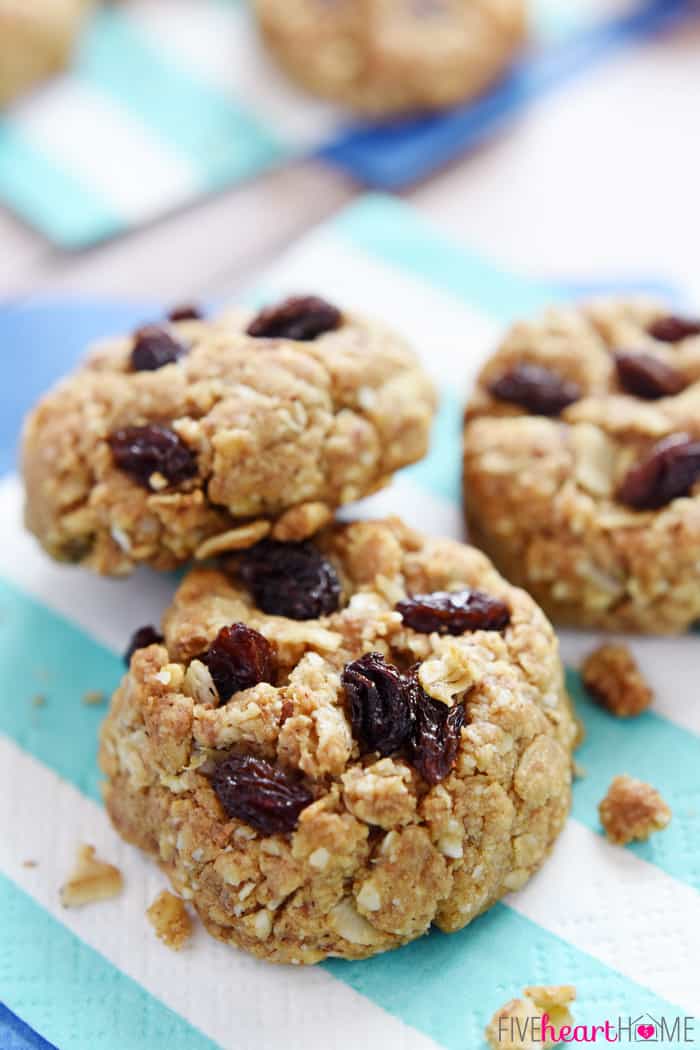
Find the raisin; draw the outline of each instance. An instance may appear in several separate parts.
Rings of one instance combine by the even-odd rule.
[[[323,333],[337,329],[342,321],[342,315],[335,306],[316,296],[290,297],[277,306],[265,308],[256,316],[247,329],[247,334],[255,337],[282,338],[299,341],[311,341]]]
[[[291,832],[296,828],[300,814],[313,800],[313,796],[304,785],[285,771],[260,758],[248,755],[231,754],[219,764],[211,775],[212,786],[227,816],[241,820],[265,835],[281,834]]]
[[[695,441],[685,434],[676,434],[655,444],[646,457],[629,471],[618,491],[618,498],[623,503],[640,510],[661,508],[676,498],[688,496],[693,486],[700,478],[700,441]]]
[[[498,399],[516,404],[534,414],[548,416],[557,416],[568,406],[581,398],[581,389],[575,382],[565,379],[556,373],[546,368],[535,364],[522,363],[515,366],[492,383],[489,388],[491,394]]]
[[[134,371],[150,371],[159,369],[178,360],[186,351],[185,347],[171,336],[167,330],[157,325],[147,325],[138,330],[135,334],[133,347],[131,353],[131,366]]]
[[[265,637],[257,631],[241,623],[235,623],[221,629],[208,651],[199,658],[209,669],[220,698],[224,702],[228,701],[234,693],[250,688],[261,682],[274,683],[276,671],[276,658],[274,649]]]
[[[128,646],[124,655],[124,662],[129,666],[133,655],[136,651],[154,644],[160,644],[164,642],[163,636],[153,625],[146,625],[136,630],[132,636]]]
[[[183,303],[177,305],[171,309],[167,316],[169,321],[174,323],[183,321],[194,320],[201,320],[204,316],[199,307],[191,303]]]
[[[413,722],[409,748],[410,758],[416,770],[427,783],[434,785],[440,782],[450,773],[456,761],[462,729],[466,717],[464,704],[457,704],[450,708],[445,704],[430,697],[422,688],[417,678],[417,669],[413,669],[407,677],[413,709]]]
[[[171,486],[195,476],[197,472],[196,458],[190,449],[172,429],[158,424],[149,424],[141,426],[129,426],[115,432],[108,438],[116,466],[132,477],[134,481],[146,488],[150,488],[150,480],[153,474],[160,473]]]
[[[297,620],[313,619],[336,611],[340,604],[341,586],[334,568],[311,543],[284,543],[264,539],[244,554],[239,563],[239,575],[250,588],[258,606],[264,612]]]
[[[510,623],[510,610],[504,602],[477,590],[466,589],[458,592],[438,592],[410,597],[397,603],[396,610],[401,614],[406,625],[417,632],[458,635],[475,630],[502,630]]]
[[[656,320],[647,329],[650,335],[661,342],[676,343],[692,336],[700,335],[700,320],[690,319],[670,315]]]
[[[681,373],[658,358],[650,354],[640,352],[618,351],[614,356],[619,382],[626,391],[640,398],[652,400],[676,395],[686,388],[687,382]]]
[[[384,756],[400,749],[409,741],[413,721],[410,692],[407,683],[395,666],[386,662],[381,653],[371,652],[346,666],[342,674],[342,682],[348,703],[351,726],[363,753],[375,751]]]

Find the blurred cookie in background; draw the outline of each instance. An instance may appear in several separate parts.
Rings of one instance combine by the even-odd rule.
[[[70,59],[73,47],[86,15],[93,5],[92,0],[0,0],[0,106],[4,106],[43,79],[65,68]]]
[[[308,91],[366,114],[377,116],[414,111],[443,109],[477,95],[507,69],[525,40],[527,20],[525,0],[253,0],[263,36],[269,48],[286,72]]]

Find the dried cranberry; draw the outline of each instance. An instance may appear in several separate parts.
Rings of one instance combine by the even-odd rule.
[[[131,353],[131,366],[134,371],[152,371],[174,362],[186,352],[186,348],[171,336],[167,330],[157,325],[147,325],[138,330],[135,334],[133,347]]]
[[[124,662],[129,666],[133,655],[136,651],[154,644],[161,644],[164,640],[163,636],[153,625],[146,625],[138,629],[134,632],[124,655]]]
[[[116,466],[132,477],[134,481],[146,488],[150,488],[150,480],[153,474],[160,473],[171,486],[195,476],[197,472],[196,458],[190,449],[172,429],[158,424],[148,424],[141,426],[129,426],[116,431],[108,438]]]
[[[655,320],[647,329],[650,335],[661,342],[676,343],[692,336],[700,335],[700,320],[690,319],[671,315]]]
[[[685,434],[676,434],[655,444],[646,457],[629,471],[618,492],[618,498],[623,503],[640,510],[661,508],[676,498],[688,496],[693,486],[700,478],[700,441],[695,441]]]
[[[515,366],[492,383],[489,388],[491,394],[497,399],[516,404],[534,414],[548,416],[557,416],[568,406],[581,398],[581,388],[574,382],[566,379],[551,370],[536,364],[522,363]]]
[[[255,337],[282,338],[299,341],[311,341],[323,333],[337,329],[342,321],[342,315],[335,306],[316,296],[290,297],[277,306],[265,308],[256,316],[247,329],[247,334]]]
[[[417,669],[413,669],[407,677],[413,709],[413,723],[409,751],[412,763],[423,779],[432,785],[437,784],[447,776],[454,766],[459,748],[461,732],[466,717],[463,703],[451,707],[430,697],[422,688],[417,678]]]
[[[241,623],[235,623],[221,629],[209,650],[198,658],[208,667],[222,702],[228,701],[234,693],[250,688],[261,682],[274,683],[276,670],[276,658],[274,648],[263,635]]]
[[[641,352],[619,351],[614,355],[619,381],[626,391],[640,398],[652,400],[676,395],[686,388],[687,383],[684,376],[677,370],[653,355]]]
[[[173,323],[190,320],[199,320],[203,319],[203,314],[199,307],[191,303],[184,303],[177,305],[171,309],[167,316],[169,321]]]
[[[341,586],[334,568],[312,543],[284,543],[265,539],[244,554],[239,563],[239,573],[244,582],[249,586],[260,609],[268,614],[282,616],[297,620],[313,619],[336,611],[340,603]]]
[[[503,630],[510,622],[510,610],[505,603],[480,591],[468,589],[456,592],[434,592],[430,594],[418,595],[399,601],[395,609],[401,614],[406,625],[417,632],[457,635],[476,630]]]
[[[410,696],[406,681],[395,666],[386,662],[380,653],[372,652],[345,666],[342,676],[342,682],[348,703],[350,719],[354,735],[364,753],[377,751],[382,755],[387,755],[402,748],[409,740],[412,724],[412,712]]]
[[[260,758],[248,755],[232,754],[219,764],[211,775],[212,786],[227,816],[243,821],[265,835],[288,833],[296,828],[300,814],[313,800],[313,796],[304,785],[285,771]]]

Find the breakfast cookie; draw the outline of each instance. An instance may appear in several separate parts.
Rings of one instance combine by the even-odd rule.
[[[537,321],[516,324],[483,369],[466,412],[464,435],[464,486],[467,517],[472,540],[484,549],[510,581],[527,588],[556,623],[667,635],[685,631],[700,615],[700,321],[671,316],[655,303],[639,302],[601,302],[584,308],[553,308]]]
[[[192,902],[211,934],[274,962],[311,963],[329,956],[360,958],[403,944],[425,933],[433,922],[446,932],[460,929],[505,894],[522,886],[544,861],[565,822],[570,800],[571,748],[575,732],[556,640],[549,622],[527,594],[504,581],[481,552],[456,542],[420,536],[395,519],[332,526],[304,544],[282,544],[268,540],[230,558],[222,569],[195,569],[184,579],[163,622],[163,640],[135,650],[101,733],[101,755],[107,810],[122,836],[155,856],[182,897]]]
[[[0,0],[0,107],[6,104],[44,78],[63,69],[67,65],[87,9],[93,4],[89,0]]]
[[[309,91],[371,115],[444,108],[475,96],[501,75],[514,58],[526,35],[526,0],[308,0],[254,0],[264,41],[288,74]]]
[[[102,344],[76,373],[59,384],[32,412],[25,427],[23,450],[27,525],[54,558],[80,563],[106,575],[126,575],[140,562],[165,570],[187,561],[249,546],[266,536],[285,541],[303,540],[329,522],[336,507],[364,496],[387,484],[393,472],[425,455],[436,398],[432,385],[403,339],[382,326],[341,311],[317,297],[299,297],[250,317],[236,311],[214,321],[203,320],[190,310],[177,310],[166,324],[145,326],[130,336]]]

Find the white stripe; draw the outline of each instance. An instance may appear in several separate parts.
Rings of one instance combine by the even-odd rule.
[[[663,998],[693,1014],[698,1009],[698,976],[700,972],[700,893],[626,850],[612,845],[577,821],[571,818],[545,867],[522,891],[507,898],[507,903],[521,914]],[[560,980],[566,984],[570,978],[564,972]]]
[[[236,102],[244,105],[273,135],[291,148],[303,149],[324,143],[344,121],[340,111],[298,91],[266,55],[254,27],[252,14],[245,4],[226,6],[214,0],[134,0],[126,9],[126,13],[152,41],[154,47],[171,55],[185,69]]]
[[[357,1050],[371,1033],[371,1045],[408,1050],[435,1050],[434,1043],[321,969],[271,966],[216,941],[198,924],[192,945],[176,954],[158,942],[145,917],[145,910],[166,882],[153,863],[123,842],[111,827],[103,810],[13,743],[0,737],[0,869],[61,923],[176,1012],[227,1050],[242,1047],[271,1047],[280,1046],[280,1017],[284,1015],[284,1047],[293,1050],[335,1047]],[[78,843],[94,844],[100,856],[118,866],[125,876],[125,891],[116,899],[77,909],[64,909],[59,902],[59,887],[73,868]],[[24,860],[37,860],[37,868],[24,868]],[[32,785],[32,791],[17,791],[17,784]]]
[[[418,352],[425,366],[437,383],[459,398],[465,397],[481,364],[493,350],[503,327],[486,313],[467,305],[448,293],[436,289],[424,281],[369,255],[323,230],[306,238],[299,247],[288,252],[280,263],[265,272],[263,291],[281,294],[311,290],[360,313],[379,318],[402,333]]]
[[[406,523],[431,535],[463,540],[466,532],[462,509],[452,501],[431,493],[422,486],[399,474],[390,486],[376,494],[342,509],[339,516],[344,520],[379,518],[394,515],[402,518]]]
[[[153,137],[135,116],[114,101],[92,89],[75,76],[66,75],[53,81],[50,89],[40,93],[13,111],[13,122],[35,147],[103,198],[105,205],[126,223],[136,223],[177,204],[193,195],[200,187],[197,173],[184,156]]]

